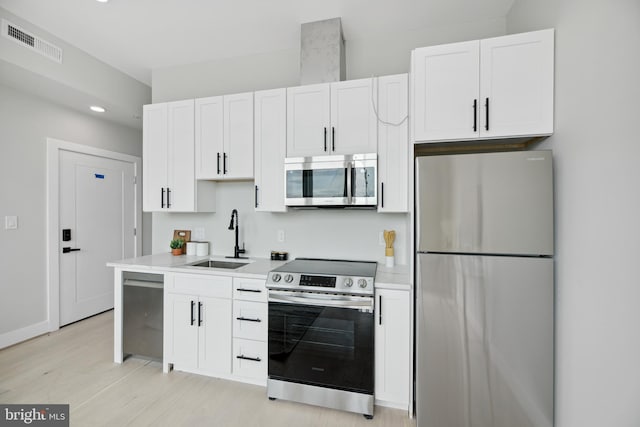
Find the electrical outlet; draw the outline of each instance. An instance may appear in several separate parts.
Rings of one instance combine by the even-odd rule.
[[[283,230],[278,230],[277,233],[277,241],[281,243],[285,242],[285,231]]]
[[[5,216],[5,229],[9,230],[10,229],[17,229],[18,227],[18,217],[16,216]]]
[[[191,238],[192,238],[192,241],[204,241],[205,239],[205,229],[201,227],[195,227],[193,231]]]
[[[381,246],[385,246],[386,244],[384,238],[384,233],[385,232],[381,231],[379,233],[379,245]]]

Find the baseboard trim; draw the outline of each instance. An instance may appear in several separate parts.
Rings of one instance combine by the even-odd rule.
[[[50,332],[49,327],[49,321],[44,321],[39,323],[38,323],[19,329],[0,334],[0,349],[2,349],[38,336]]]

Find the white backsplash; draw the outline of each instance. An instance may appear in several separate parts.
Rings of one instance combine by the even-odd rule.
[[[245,242],[246,256],[268,258],[272,250],[288,251],[291,259],[298,257],[310,257],[384,261],[384,241],[380,242],[379,233],[386,229],[396,231],[395,252],[396,264],[408,264],[408,214],[380,214],[373,210],[354,210],[336,209],[290,210],[285,213],[254,212],[254,191],[253,182],[222,182],[217,187],[217,213],[153,213],[153,253],[167,252],[174,228],[204,232],[204,240],[210,242],[210,254],[224,256],[233,254],[234,232],[228,229],[232,209],[237,209],[239,213],[240,235],[240,246]],[[285,242],[278,242],[278,233],[284,231]]]

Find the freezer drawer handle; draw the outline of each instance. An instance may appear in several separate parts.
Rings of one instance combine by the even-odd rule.
[[[235,319],[242,321],[257,322],[261,322],[262,320],[258,318],[253,319],[253,318],[238,317]]]
[[[239,355],[235,357],[238,359],[247,360],[251,361],[260,362],[261,362],[261,358],[257,357],[256,358],[248,357],[243,355]]]

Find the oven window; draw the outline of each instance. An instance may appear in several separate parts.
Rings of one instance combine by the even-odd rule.
[[[292,170],[286,172],[286,186],[287,198],[341,198],[346,197],[346,168],[335,168],[333,169],[324,169]]]
[[[271,378],[364,393],[373,393],[374,359],[374,347],[373,314],[351,309],[310,306],[269,302],[269,377]]]

